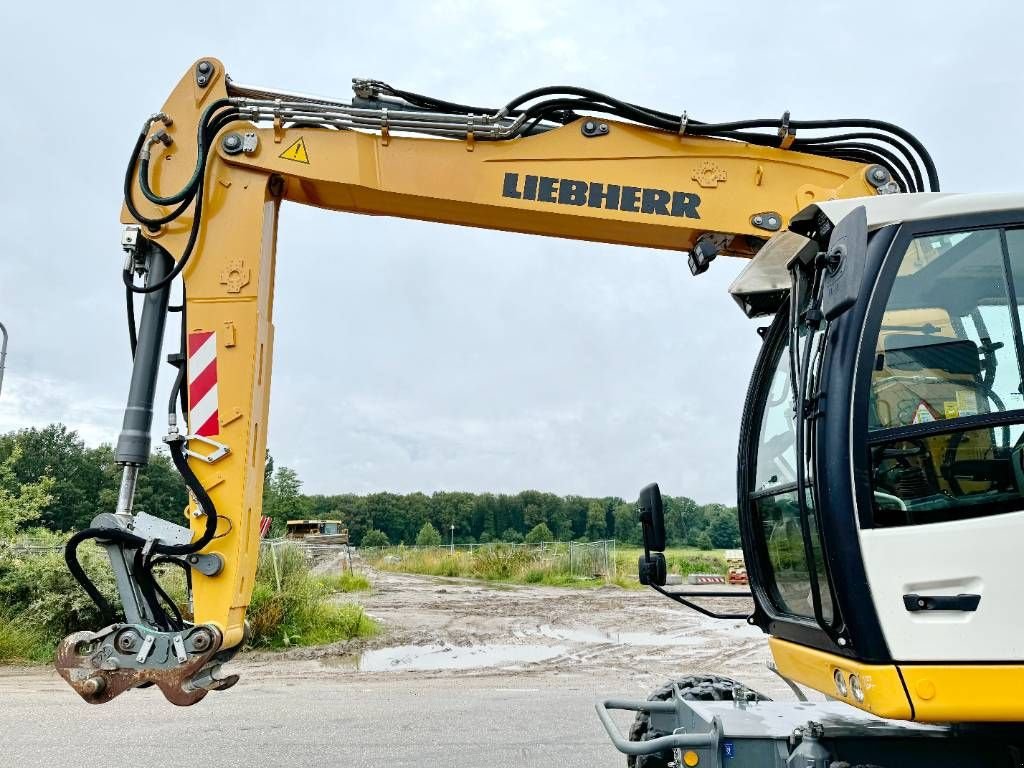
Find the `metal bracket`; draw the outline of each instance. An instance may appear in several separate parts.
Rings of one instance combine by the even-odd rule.
[[[215,69],[212,63],[206,60],[197,63],[195,70],[195,77],[196,85],[200,88],[206,88],[215,73]]]
[[[586,119],[581,125],[581,132],[584,137],[591,138],[608,135],[610,129],[607,123],[591,119]]]
[[[134,515],[132,526],[132,532],[148,541],[158,540],[163,543],[173,545],[188,545],[192,539],[192,532],[188,528],[143,512],[139,512]]]
[[[230,453],[230,447],[206,437],[193,434],[183,436],[186,444],[183,452],[188,456],[202,461],[209,464],[212,464],[223,458]],[[189,445],[194,441],[202,443],[214,449],[212,452],[206,454],[200,453],[189,448]]]
[[[780,139],[779,149],[789,149],[796,138],[796,130],[791,128],[790,123],[790,113],[787,109],[783,114],[778,132]]]

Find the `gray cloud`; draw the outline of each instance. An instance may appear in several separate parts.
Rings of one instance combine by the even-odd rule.
[[[1000,191],[1019,187],[1023,163],[1000,127],[1019,125],[1021,81],[1016,38],[1024,14],[1018,4],[888,3],[819,3],[768,15],[762,4],[470,2],[447,0],[435,3],[247,5],[245,11],[203,3],[165,15],[130,4],[6,5],[0,11],[0,57],[8,109],[0,141],[6,183],[0,189],[0,316],[12,331],[9,371],[0,405],[0,429],[65,420],[92,442],[115,439],[129,371],[119,276],[119,184],[135,132],[197,55],[217,54],[237,80],[344,97],[351,76],[376,76],[412,89],[470,102],[497,104],[540,84],[580,84],[708,120],[777,115],[788,108],[797,116],[876,116],[902,123],[927,140],[949,189]],[[724,291],[741,265],[720,260],[700,279],[691,279],[681,254],[553,240],[380,218],[362,218],[288,206],[282,210],[276,319],[278,332],[269,443],[278,461],[296,467],[312,491],[544,488],[560,492],[627,495],[654,478],[669,491],[722,502],[734,497],[736,426],[758,339]]]

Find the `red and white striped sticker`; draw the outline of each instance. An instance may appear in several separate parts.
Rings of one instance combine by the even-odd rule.
[[[217,375],[217,340],[215,331],[197,331],[188,334],[188,378],[190,411],[189,416],[190,431],[193,435],[208,437],[219,433],[219,417]]]

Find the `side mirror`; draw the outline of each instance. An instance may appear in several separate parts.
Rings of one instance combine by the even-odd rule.
[[[643,539],[645,550],[652,552],[663,552],[666,547],[666,539],[662,497],[657,483],[653,483],[644,487],[640,492],[638,503],[639,518],[642,526]]]
[[[821,309],[826,319],[831,320],[840,315],[853,305],[861,291],[866,265],[868,225],[865,206],[858,206],[840,220],[831,233],[826,256]]]

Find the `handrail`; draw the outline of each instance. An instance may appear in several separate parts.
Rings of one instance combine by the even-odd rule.
[[[717,726],[714,730],[701,733],[677,733],[644,741],[631,741],[623,736],[621,732],[610,716],[609,710],[660,712],[677,712],[677,704],[675,700],[663,701],[647,701],[616,699],[607,699],[595,705],[598,716],[617,750],[626,755],[646,755],[678,748],[691,748],[714,747],[718,744]]]

